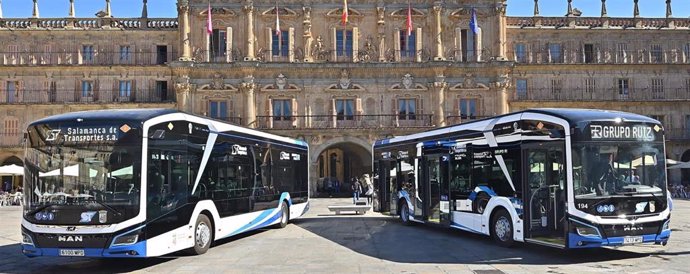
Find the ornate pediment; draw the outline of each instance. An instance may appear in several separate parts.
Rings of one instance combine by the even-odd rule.
[[[297,12],[291,9],[284,7],[272,7],[260,13],[261,17],[270,17],[274,18],[276,15],[276,13],[278,13],[280,17],[284,17],[291,18],[298,17],[299,15]]]
[[[294,91],[298,92],[302,90],[301,88],[294,84],[288,83],[288,79],[281,72],[275,80],[275,83],[267,85],[264,85],[261,89],[261,91],[276,91],[281,92],[290,91]]]
[[[407,17],[408,9],[406,8],[402,9],[399,9],[392,12],[390,14],[391,17]],[[413,18],[418,17],[423,17],[427,15],[422,11],[418,9],[414,8],[412,8],[410,12]]]
[[[335,8],[337,9],[333,9],[327,12],[326,17],[330,17],[332,18],[336,17],[339,18],[342,16],[343,12],[343,8]],[[356,9],[348,8],[348,16],[351,17],[363,17],[362,13]]]
[[[213,78],[210,83],[201,85],[198,89],[199,90],[220,90],[237,91],[238,89],[232,85],[224,83],[224,78],[219,74],[215,74]]]
[[[414,77],[413,77],[408,73],[401,78],[401,82],[397,84],[392,85],[389,89],[389,91],[426,91],[429,89],[422,84],[414,82]]]
[[[472,74],[466,74],[464,79],[462,83],[459,83],[451,87],[450,90],[488,90],[490,89],[486,84],[477,82],[474,75]]]
[[[345,69],[344,68],[341,72],[341,76],[338,83],[337,84],[333,84],[326,88],[326,91],[363,91],[364,89],[361,85],[355,84],[353,84],[350,75],[349,71]]]
[[[236,12],[230,9],[222,7],[212,7],[211,10],[212,15],[227,16],[237,16]],[[208,14],[208,9],[204,9],[197,15],[202,16],[207,16]]]
[[[456,19],[469,18],[471,14],[471,8],[460,8],[455,10],[454,10],[450,13],[450,17],[454,19]],[[489,16],[489,14],[480,9],[476,9],[475,12],[479,20],[480,18],[478,17],[484,17]]]

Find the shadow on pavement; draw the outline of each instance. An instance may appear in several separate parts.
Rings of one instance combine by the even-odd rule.
[[[388,217],[313,217],[294,220],[293,224],[331,241],[361,254],[389,261],[405,263],[477,264],[502,264],[554,265],[590,262],[604,262],[615,260],[647,257],[654,255],[614,249],[573,250],[563,250],[527,244],[518,244],[512,248],[503,248],[496,245],[490,237],[447,228],[439,228],[426,225],[420,225],[405,226],[396,219]],[[672,255],[668,253],[654,254],[659,255]]]

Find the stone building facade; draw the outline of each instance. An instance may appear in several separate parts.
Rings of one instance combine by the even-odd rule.
[[[667,157],[687,161],[690,155],[690,20],[671,18],[608,18],[605,13],[600,17],[579,17],[570,9],[564,17],[540,17],[536,0],[534,17],[506,17],[506,0],[410,1],[399,1],[348,0],[348,23],[342,24],[343,1],[285,0],[280,2],[260,0],[239,1],[211,0],[191,0],[177,0],[178,18],[148,18],[145,0],[140,18],[113,18],[108,7],[98,18],[77,18],[72,7],[68,18],[39,18],[36,0],[33,18],[2,18],[0,10],[0,105],[0,164],[20,161],[24,127],[33,120],[53,114],[86,109],[160,107],[173,108],[304,140],[310,144],[312,188],[317,190],[325,178],[337,178],[340,182],[371,170],[371,145],[376,139],[450,125],[532,107],[580,107],[622,110],[653,116],[664,122],[668,135]],[[477,18],[477,33],[470,26],[473,8]],[[213,31],[206,31],[210,11]],[[681,181],[681,173],[673,173],[672,180]],[[408,10],[411,16],[411,28],[407,27]]]

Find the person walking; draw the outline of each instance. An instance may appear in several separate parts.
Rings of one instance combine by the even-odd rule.
[[[356,201],[360,200],[359,199],[359,197],[362,191],[362,187],[360,182],[359,181],[356,177],[353,177],[352,180],[351,188],[353,193],[353,204],[356,204]]]
[[[365,196],[367,197],[367,201],[368,205],[371,205],[372,203],[374,188],[371,180],[369,176],[369,174],[364,174],[364,177],[363,182],[366,187],[366,191]]]

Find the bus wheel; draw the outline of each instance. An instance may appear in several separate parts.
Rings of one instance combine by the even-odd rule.
[[[193,254],[200,255],[206,253],[210,247],[212,240],[212,233],[213,229],[210,221],[208,217],[204,214],[200,214],[196,222],[194,236],[194,241]]]
[[[411,225],[411,223],[409,213],[409,208],[406,202],[403,201],[401,204],[400,211],[400,219],[404,225]]]
[[[289,212],[287,204],[284,202],[282,202],[281,205],[281,214],[280,221],[277,225],[276,228],[285,228],[287,225],[289,221]]]
[[[507,211],[503,209],[499,209],[496,213],[492,219],[491,226],[491,232],[492,236],[497,243],[501,246],[505,247],[509,247],[514,244],[513,235],[513,224],[510,216]]]
[[[481,193],[477,195],[473,204],[475,208],[475,211],[480,214],[483,214],[488,204],[490,198],[486,193],[482,192]]]

